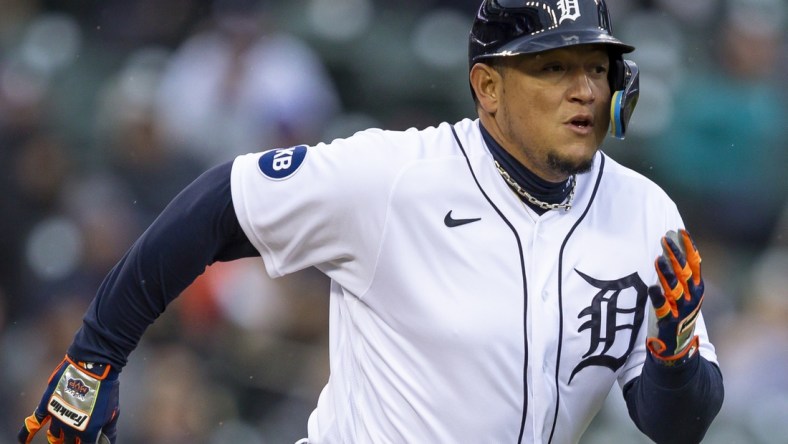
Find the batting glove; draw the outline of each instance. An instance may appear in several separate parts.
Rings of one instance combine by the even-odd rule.
[[[704,285],[700,271],[701,259],[697,249],[688,232],[682,229],[677,233],[671,230],[662,238],[663,254],[656,259],[655,264],[660,284],[649,287],[648,292],[657,317],[658,337],[647,337],[647,347],[654,358],[659,362],[668,366],[680,365],[690,359],[698,351],[699,341],[694,332],[704,296]]]
[[[115,442],[118,415],[119,389],[118,372],[109,365],[104,365],[76,362],[67,355],[50,377],[47,388],[36,410],[27,418],[18,435],[19,443],[30,444],[37,432],[51,421],[47,434],[48,444],[111,444]]]

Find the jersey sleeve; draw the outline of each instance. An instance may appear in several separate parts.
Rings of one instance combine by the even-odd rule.
[[[722,375],[718,366],[697,353],[692,359],[680,367],[670,368],[664,367],[649,356],[640,376],[635,378],[624,387],[623,393],[630,417],[639,429],[657,443],[696,443],[701,442],[708,428],[720,410],[723,402],[724,392]]]
[[[145,330],[165,309],[167,305],[204,271],[206,266],[218,261],[227,261],[257,254],[237,223],[230,195],[230,162],[210,169],[179,193],[150,226],[137,240],[105,278],[99,288],[84,317],[82,325],[68,351],[69,355],[81,361],[108,363],[119,369],[125,366],[129,354],[135,349]]]
[[[384,131],[368,130],[346,139],[340,139],[328,144],[277,149],[241,156],[235,159],[232,171],[232,196],[237,217],[245,233],[262,257],[268,272],[272,277],[278,277],[313,265],[346,287],[361,292],[370,279],[383,230],[391,186],[397,173],[398,156],[389,149],[391,145]]]

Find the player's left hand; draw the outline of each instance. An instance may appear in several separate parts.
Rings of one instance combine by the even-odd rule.
[[[23,444],[30,444],[37,433],[50,422],[49,428],[46,433],[48,444],[110,444],[115,442],[118,413],[118,378],[119,372],[109,365],[90,364],[76,362],[67,355],[51,376],[46,390],[37,408],[25,421],[18,435],[18,441]]]
[[[648,292],[656,313],[658,330],[657,337],[648,337],[647,347],[652,355],[658,362],[670,366],[679,365],[685,362],[697,352],[699,344],[698,338],[694,333],[696,321],[699,315],[704,295],[704,285],[701,275],[701,259],[697,249],[688,232],[682,229],[677,233],[671,230],[662,238],[663,254],[656,259],[655,263],[659,284],[649,287]]]

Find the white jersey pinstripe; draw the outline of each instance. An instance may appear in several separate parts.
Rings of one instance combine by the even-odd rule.
[[[345,139],[298,150],[273,151],[237,157],[232,172],[232,197],[241,226],[260,252],[270,275],[279,276],[314,265],[330,277],[330,378],[308,423],[309,443],[341,443],[576,442],[602,404],[614,381],[623,384],[639,374],[645,357],[646,318],[652,317],[644,287],[657,281],[653,261],[660,253],[659,237],[683,225],[674,203],[654,183],[598,152],[592,171],[578,176],[575,203],[570,211],[549,211],[540,217],[525,206],[502,179],[482,138],[477,120],[464,120],[456,124],[401,132],[367,130]],[[703,357],[717,362],[702,319],[697,326]],[[453,219],[480,219],[449,228],[444,221],[450,211]]]

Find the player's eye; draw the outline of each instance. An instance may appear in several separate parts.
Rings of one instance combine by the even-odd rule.
[[[597,63],[599,64],[594,64],[586,68],[589,75],[595,78],[602,78],[607,76],[608,70],[608,65],[605,63]]]
[[[546,72],[551,73],[559,73],[564,71],[565,67],[561,64],[553,63],[555,64],[549,64],[544,66],[543,70]]]

